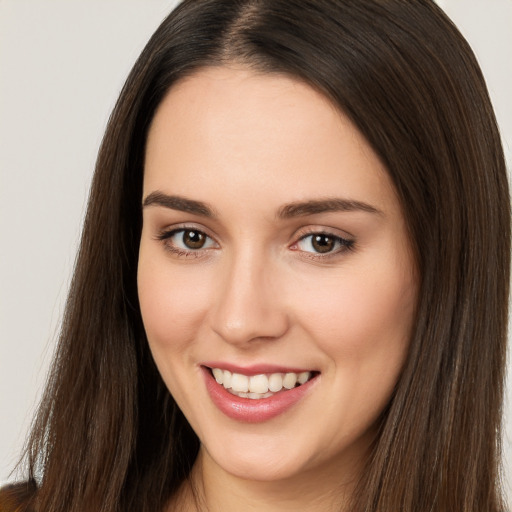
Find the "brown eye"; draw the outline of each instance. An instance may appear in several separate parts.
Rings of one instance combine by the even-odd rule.
[[[334,249],[336,241],[335,241],[334,237],[322,234],[318,234],[312,236],[311,244],[315,251],[319,253],[326,253],[331,251]]]
[[[181,228],[177,229],[173,229],[163,232],[158,235],[157,239],[163,242],[163,248],[181,257],[194,254],[196,257],[207,250],[219,247],[213,239],[202,231],[194,228]]]
[[[334,234],[318,232],[303,236],[296,244],[298,250],[315,255],[319,257],[323,255],[330,256],[353,248],[354,240],[345,239]]]
[[[198,231],[192,230],[183,231],[182,239],[183,243],[187,248],[192,249],[201,249],[205,245],[206,239],[206,235]]]

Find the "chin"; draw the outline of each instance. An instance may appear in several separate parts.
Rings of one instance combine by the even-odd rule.
[[[229,440],[222,444],[218,443],[219,436],[203,445],[206,456],[220,470],[239,478],[247,480],[263,482],[272,482],[285,480],[307,472],[317,466],[311,459],[310,454],[312,448],[308,449],[307,444],[289,432],[266,437],[259,435],[245,435],[239,436],[235,433],[229,436]]]
[[[303,468],[297,462],[278,457],[272,454],[262,453],[250,453],[248,450],[245,454],[238,453],[237,455],[225,454],[219,455],[216,464],[226,472],[236,477],[251,481],[264,482],[272,482],[285,480],[293,477],[300,473]]]

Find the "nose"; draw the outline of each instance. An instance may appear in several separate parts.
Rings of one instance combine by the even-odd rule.
[[[228,343],[244,347],[254,346],[252,342],[266,340],[275,340],[283,336],[289,327],[289,319],[284,302],[282,281],[279,277],[279,270],[271,261],[248,254],[244,257],[235,258],[225,262],[225,267],[219,276],[219,295],[211,314],[212,327],[215,333]]]

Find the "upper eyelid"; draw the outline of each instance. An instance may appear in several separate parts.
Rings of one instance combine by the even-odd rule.
[[[355,241],[356,237],[347,231],[336,228],[330,227],[312,226],[310,227],[302,228],[296,231],[294,235],[295,242],[304,238],[311,235],[317,234],[321,234],[338,238],[345,240],[351,241]]]
[[[325,230],[321,231],[319,230],[317,231],[313,231],[305,233],[299,236],[297,240],[301,240],[310,236],[317,235],[322,235],[340,239],[345,240],[352,240],[353,238],[354,237],[349,237],[334,233],[330,231]]]
[[[216,237],[211,234],[209,230],[201,226],[197,226],[193,224],[176,224],[178,225],[168,226],[158,230],[157,235],[159,237],[163,235],[168,235],[176,233],[182,231],[187,231],[187,230],[200,232],[213,240],[218,243]]]

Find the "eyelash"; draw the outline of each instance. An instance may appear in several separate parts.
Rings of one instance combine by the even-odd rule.
[[[304,234],[295,242],[289,247],[293,250],[302,252],[305,257],[312,259],[325,261],[326,260],[338,256],[344,252],[353,250],[355,241],[324,231],[313,230]],[[156,238],[164,244],[165,249],[180,258],[198,258],[204,255],[204,251],[213,248],[203,246],[196,249],[188,248],[190,249],[179,248],[169,243],[169,240],[181,233],[183,237],[187,232],[206,237],[208,245],[208,240],[215,242],[212,238],[202,231],[193,227],[180,227],[174,229],[162,231]],[[301,250],[297,248],[300,243],[315,236],[325,237],[331,240],[334,246],[338,248],[324,253],[318,252]]]

